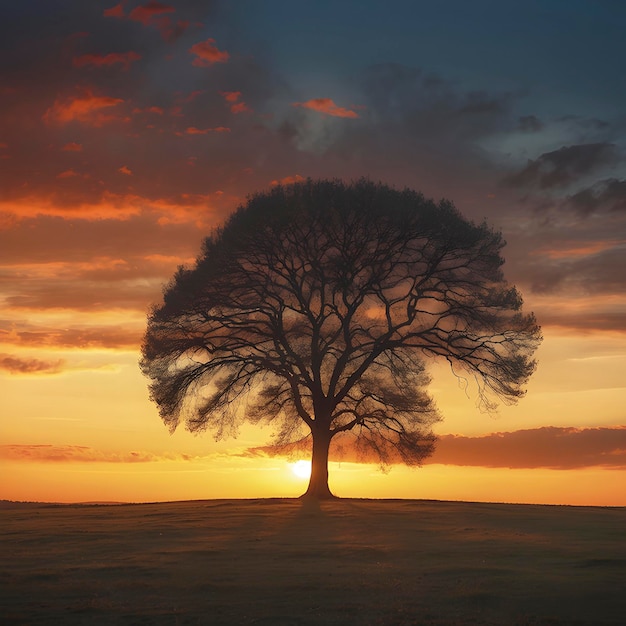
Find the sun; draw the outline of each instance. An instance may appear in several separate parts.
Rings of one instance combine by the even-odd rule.
[[[311,462],[307,460],[299,460],[291,464],[291,470],[296,477],[300,478],[305,479],[310,477],[311,471]]]

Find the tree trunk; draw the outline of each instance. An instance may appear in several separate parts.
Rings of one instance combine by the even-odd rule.
[[[303,498],[326,499],[330,499],[335,497],[331,492],[328,485],[328,465],[329,447],[331,439],[330,433],[328,429],[320,428],[322,429],[312,429],[313,443],[311,473],[309,484],[307,490],[302,496]]]

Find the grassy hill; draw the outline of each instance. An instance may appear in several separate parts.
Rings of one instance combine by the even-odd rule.
[[[224,500],[125,505],[48,505],[4,503],[0,510],[0,610],[5,624],[147,624],[366,625],[450,625],[454,624],[581,625],[623,624],[626,613],[626,508],[567,507],[400,500],[338,500],[312,505],[291,499],[269,500]]]

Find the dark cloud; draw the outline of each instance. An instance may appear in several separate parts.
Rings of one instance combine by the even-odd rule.
[[[565,124],[579,132],[583,131],[584,135],[588,133],[595,133],[599,131],[605,131],[611,128],[611,123],[605,120],[592,117],[586,117],[575,115],[567,115],[557,118],[556,122]]]
[[[330,98],[315,98],[304,102],[298,102],[292,103],[292,106],[306,108],[327,115],[334,117],[346,118],[350,118],[354,119],[359,117],[359,115],[356,111],[339,106]]]
[[[365,104],[376,122],[384,126],[399,124],[408,132],[408,138],[414,141],[444,142],[451,141],[462,147],[465,142],[484,137],[494,132],[502,130],[510,124],[509,115],[515,97],[509,93],[491,93],[484,91],[462,91],[440,76],[425,72],[419,68],[405,66],[395,63],[385,63],[368,68],[361,82],[361,88],[366,99]]]
[[[565,307],[559,308],[550,305],[542,307],[535,307],[535,312],[543,328],[556,328],[573,331],[579,334],[600,331],[626,333],[626,316],[622,310],[614,311],[603,309],[593,303],[586,307],[580,307],[572,312]]]
[[[595,143],[578,145],[566,146],[554,151],[544,153],[535,160],[530,160],[522,170],[506,177],[504,183],[510,187],[531,188],[537,188],[543,190],[565,187],[604,166],[614,166],[621,160],[616,145],[609,143]]]
[[[42,360],[34,358],[24,358],[9,354],[0,353],[0,371],[4,371],[14,375],[45,374],[55,374],[61,371],[65,362],[62,360]],[[2,333],[0,329],[0,338],[2,337]]]
[[[440,438],[435,454],[427,462],[469,466],[521,468],[575,469],[589,467],[626,468],[626,426],[609,428],[569,428],[547,427],[512,432],[496,433],[478,437],[467,437],[447,435]]]
[[[567,198],[563,204],[565,208],[570,208],[580,214],[585,216],[602,211],[626,213],[626,180],[621,180],[612,178],[597,182],[592,186],[581,190]]]
[[[608,243],[605,248],[597,250],[574,249],[570,254],[558,254],[558,250],[553,253],[540,254],[526,265],[526,279],[529,283],[533,292],[544,294],[552,293],[556,294],[573,293],[591,295],[597,295],[626,292],[626,274],[623,269],[626,265],[626,242],[617,241],[612,244]]]
[[[592,295],[601,294],[617,294],[626,293],[626,255],[626,242],[621,242],[613,247],[592,255],[575,263],[571,270],[569,280],[577,287]]]
[[[73,65],[76,67],[90,66],[97,67],[105,67],[119,65],[124,69],[128,70],[131,64],[141,59],[141,55],[133,51],[122,53],[94,54],[84,54],[73,58]]]
[[[523,132],[539,132],[544,129],[544,125],[539,118],[534,115],[528,115],[526,116],[521,116],[519,119],[519,124],[518,128]]]
[[[358,113],[358,118],[343,120],[326,117],[313,123],[300,109],[294,110],[273,127],[287,146],[283,147],[279,163],[285,163],[286,147],[291,146],[297,149],[291,156],[292,169],[273,175],[272,180],[297,174],[307,176],[312,171],[317,175],[350,178],[368,175],[401,186],[407,185],[419,189],[429,196],[453,198],[467,210],[470,203],[482,203],[495,186],[499,171],[482,143],[490,137],[515,125],[511,111],[517,97],[508,93],[492,93],[485,91],[465,91],[449,81],[420,69],[396,63],[386,63],[371,66],[354,79],[355,104],[345,108]],[[480,217],[486,215],[482,206]]]

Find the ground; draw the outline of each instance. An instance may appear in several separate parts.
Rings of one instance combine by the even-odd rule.
[[[0,510],[0,611],[4,624],[104,624],[327,625],[585,625],[622,624],[626,610],[626,508],[561,507],[398,500],[341,500],[313,503],[290,499],[268,500],[223,500],[131,505],[53,505],[4,503]]]

